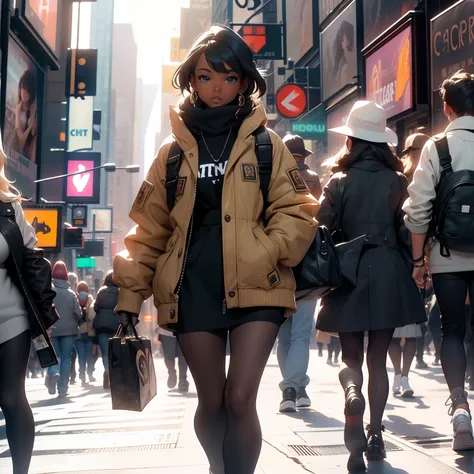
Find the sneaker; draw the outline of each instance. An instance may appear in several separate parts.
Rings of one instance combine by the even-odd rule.
[[[85,384],[86,382],[86,376],[85,372],[80,372],[79,375],[79,379],[81,380],[82,384]]]
[[[401,384],[402,392],[401,397],[404,398],[409,398],[413,396],[414,392],[412,388],[411,388],[409,384],[408,377],[402,375],[401,380]]]
[[[311,400],[308,395],[304,387],[300,387],[298,391],[296,402],[296,407],[299,408],[307,408],[311,407]]]
[[[452,449],[455,451],[474,450],[474,440],[471,416],[467,409],[459,408],[455,410],[452,420],[453,428],[453,438]]]
[[[169,389],[173,389],[176,387],[177,383],[177,375],[176,371],[171,371],[168,376],[167,385]]]
[[[96,380],[96,379],[91,373],[89,376],[88,374],[89,382],[95,382]]]
[[[57,384],[59,380],[59,375],[54,375],[47,380],[48,393],[51,395],[55,395],[56,394]]]
[[[285,413],[296,412],[296,402],[297,394],[295,388],[288,388],[283,391],[283,397],[280,405],[279,412]]]
[[[428,366],[424,360],[418,360],[416,363],[416,368],[419,369],[424,369],[428,368]]]
[[[439,366],[441,365],[440,362],[439,358],[435,358],[433,364],[433,366]]]
[[[68,393],[67,391],[65,392],[58,392],[58,397],[59,399],[63,399],[67,397]]]
[[[394,376],[394,380],[392,388],[392,391],[393,395],[399,395],[401,392],[401,378],[402,378],[401,374],[399,374]]]
[[[327,365],[331,365],[331,366],[333,365],[332,360],[329,356],[327,360]]]

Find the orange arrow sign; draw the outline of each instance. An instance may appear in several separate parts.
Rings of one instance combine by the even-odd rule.
[[[267,43],[266,30],[265,26],[249,26],[251,25],[243,27],[243,38],[247,45],[251,48],[254,53],[259,53],[266,44]]]

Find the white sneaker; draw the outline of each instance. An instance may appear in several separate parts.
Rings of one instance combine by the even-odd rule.
[[[452,449],[455,451],[474,450],[474,440],[471,416],[467,410],[460,408],[455,410],[452,420],[453,426],[453,438]]]
[[[400,392],[401,384],[401,374],[399,374],[394,376],[394,380],[392,388],[392,391],[394,395],[398,395],[402,392]]]
[[[413,396],[414,392],[412,388],[411,388],[409,384],[408,377],[402,375],[401,380],[402,394],[400,395],[404,398],[409,398]]]

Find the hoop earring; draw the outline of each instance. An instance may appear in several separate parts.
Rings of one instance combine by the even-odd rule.
[[[238,105],[239,107],[243,107],[245,104],[246,99],[243,93],[239,93]]]
[[[190,96],[190,103],[194,106],[199,98],[197,91],[193,90],[192,94]]]

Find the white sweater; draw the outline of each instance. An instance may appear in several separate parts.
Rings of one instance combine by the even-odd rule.
[[[0,345],[29,329],[29,324],[23,298],[21,294],[8,275],[5,267],[5,263],[10,254],[8,244],[0,232],[0,299],[1,303],[0,308]],[[27,222],[22,209],[21,204],[16,201],[12,203],[15,211],[15,218],[23,237],[24,245],[29,248],[33,249],[37,243],[35,232],[32,226]]]
[[[433,204],[436,197],[436,188],[440,181],[441,175],[439,157],[434,143],[431,139],[426,144],[422,152],[419,164],[415,172],[412,184],[408,188],[409,198],[402,207],[406,214],[405,221],[407,228],[414,234],[422,234],[427,233],[432,216]],[[465,116],[455,120],[444,130],[447,135],[449,148],[452,159],[452,166],[454,171],[465,169],[474,170],[474,133],[462,129],[474,130],[474,116]],[[430,273],[444,273],[474,271],[474,254],[452,251],[450,249],[451,257],[447,258],[441,256],[438,242],[430,253]]]

